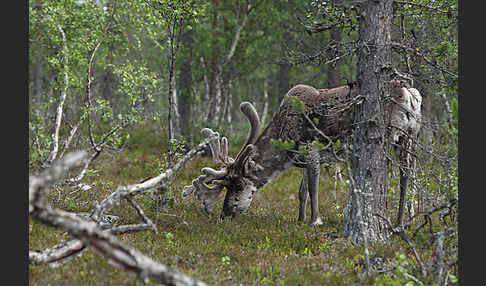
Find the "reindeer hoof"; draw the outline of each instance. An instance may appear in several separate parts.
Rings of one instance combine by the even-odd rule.
[[[310,221],[310,225],[315,226],[323,225],[323,223],[320,217],[319,217],[315,219]]]

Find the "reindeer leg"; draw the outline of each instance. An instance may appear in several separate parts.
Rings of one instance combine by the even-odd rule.
[[[311,203],[311,217],[310,224],[315,226],[324,224],[323,223],[319,215],[318,204],[318,200],[319,178],[320,172],[319,153],[312,150],[306,167],[308,183],[308,190],[310,195]]]
[[[411,166],[410,161],[411,157],[409,153],[409,146],[410,140],[407,138],[401,137],[399,143],[401,147],[399,155],[400,177],[399,184],[400,190],[400,194],[399,207],[397,219],[397,226],[402,227],[404,218],[405,206],[410,204],[407,201],[407,191],[410,179],[410,170]]]
[[[308,179],[307,172],[306,168],[302,168],[302,178],[299,190],[299,214],[298,221],[304,221],[306,217],[306,204],[308,197]]]

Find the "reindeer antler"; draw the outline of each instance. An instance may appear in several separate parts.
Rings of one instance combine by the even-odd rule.
[[[226,177],[231,169],[243,174],[250,174],[250,171],[260,167],[251,160],[250,156],[254,147],[252,144],[256,136],[260,121],[256,110],[251,103],[247,102],[240,103],[240,109],[250,123],[250,129],[248,138],[235,159],[228,156],[228,141],[226,137],[219,139],[219,133],[207,128],[202,129],[201,133],[204,138],[214,137],[209,142],[213,160],[216,162],[220,170],[215,170],[208,167],[202,168],[202,175],[192,181],[192,185],[184,187],[183,198],[193,193],[202,201],[206,212],[209,213],[214,209],[217,198],[223,189],[228,183]],[[209,186],[211,184],[214,186]]]
[[[213,160],[222,168],[218,171],[208,167],[203,168],[200,172],[204,173],[192,181],[192,185],[184,187],[183,194],[183,198],[193,193],[197,195],[198,199],[202,200],[205,208],[206,212],[210,213],[214,208],[216,199],[221,192],[224,186],[224,180],[220,180],[228,174],[228,167],[230,163],[234,162],[233,158],[228,157],[228,142],[226,136],[219,140],[219,133],[207,128],[205,128],[200,131],[204,138],[214,137],[209,142],[209,146],[211,150]],[[214,184],[214,186],[210,186],[207,184]]]

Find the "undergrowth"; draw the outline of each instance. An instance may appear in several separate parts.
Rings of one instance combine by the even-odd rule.
[[[248,212],[232,220],[218,221],[222,206],[222,197],[213,214],[208,215],[203,211],[201,203],[193,197],[182,199],[181,194],[183,187],[200,174],[201,168],[213,164],[209,157],[203,157],[192,161],[178,174],[171,187],[173,202],[166,212],[156,212],[152,199],[146,194],[135,198],[147,215],[158,225],[159,234],[149,231],[119,235],[118,239],[156,260],[213,285],[404,285],[412,281],[399,276],[396,271],[384,275],[375,273],[368,276],[363,273],[363,248],[353,245],[343,237],[342,229],[348,190],[344,181],[336,180],[333,166],[322,166],[320,180],[319,207],[324,224],[316,228],[297,221],[298,211],[298,192],[301,176],[300,169],[292,168],[282,173],[269,184],[257,192]],[[100,201],[115,190],[116,186],[137,183],[144,179],[157,175],[165,166],[167,146],[164,139],[151,130],[136,129],[129,137],[120,151],[103,153],[91,167],[85,181],[94,187],[87,191],[72,189],[68,187],[51,189],[49,195],[50,205],[73,212],[88,212],[92,207],[93,201]],[[29,285],[157,285],[152,282],[145,284],[134,276],[113,266],[89,248],[82,256],[56,268],[45,265],[29,266]],[[70,240],[70,235],[29,220],[29,250],[40,250],[50,247],[63,240]],[[370,255],[397,259],[414,260],[403,241],[393,238],[387,245],[377,244],[370,246]],[[120,216],[118,223],[138,223],[139,219],[134,210],[123,200],[110,214]],[[244,140],[230,146],[230,154],[235,155]],[[311,208],[307,207],[307,219]]]

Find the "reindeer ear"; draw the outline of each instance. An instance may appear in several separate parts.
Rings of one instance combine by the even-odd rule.
[[[414,106],[413,111],[417,113],[420,113],[420,110],[422,101],[422,97],[417,89],[413,88],[408,88],[408,90],[412,96],[411,98],[411,102],[412,102]]]

